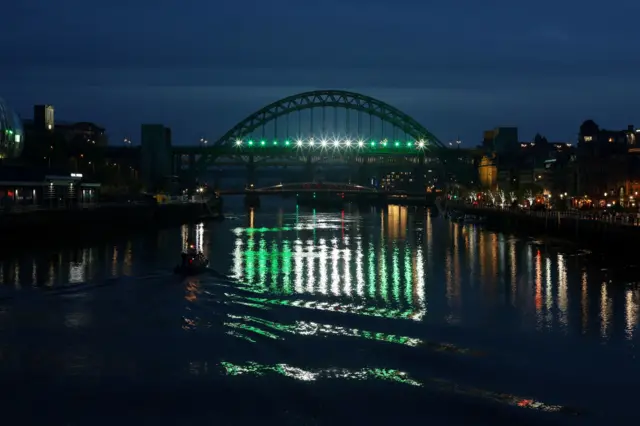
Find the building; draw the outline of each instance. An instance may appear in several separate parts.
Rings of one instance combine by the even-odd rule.
[[[628,204],[640,187],[640,163],[638,141],[640,134],[631,124],[624,130],[610,130],[602,129],[592,120],[587,120],[581,125],[580,129],[577,152],[578,169],[577,174],[577,186],[576,195],[589,199],[597,204],[602,205],[618,202],[622,204]]]
[[[64,122],[55,120],[55,108],[51,105],[35,105],[33,111],[33,119],[28,119],[24,120],[24,126],[27,133],[28,137],[32,144],[44,144],[48,142],[52,134],[62,137],[67,143],[85,143],[100,146],[106,146],[108,143],[108,137],[104,128],[94,123],[88,122]]]
[[[69,143],[73,141],[101,146],[106,146],[108,143],[108,139],[106,135],[105,128],[102,127],[90,122],[79,122],[75,123],[60,123],[55,126],[55,132],[62,134]]]
[[[487,152],[499,154],[498,155],[517,152],[519,144],[518,133],[518,127],[497,127],[496,129],[490,130],[484,132],[483,143],[483,147]]]
[[[25,137],[22,122],[16,113],[0,98],[0,160],[7,159],[15,159],[21,156],[24,147]]]
[[[160,124],[143,124],[141,128],[140,176],[144,187],[149,191],[153,191],[165,189],[167,180],[170,179],[172,172],[172,154],[171,133],[170,129]]]
[[[96,202],[99,196],[100,184],[84,181],[82,174],[36,170],[32,167],[4,166],[0,168],[0,205],[4,210],[11,209],[26,209],[39,206],[50,207],[67,207],[75,205],[84,205]]]
[[[54,107],[51,105],[35,105],[34,110],[33,123],[36,130],[41,131],[53,131],[55,125],[54,112]]]

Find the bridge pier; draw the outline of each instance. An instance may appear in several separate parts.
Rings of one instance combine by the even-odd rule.
[[[310,155],[306,156],[304,172],[304,178],[305,180],[310,182],[315,181],[315,175],[316,169],[315,165],[312,161],[312,157],[313,156]]]
[[[254,188],[256,183],[255,180],[256,169],[254,155],[250,153],[246,167],[247,175],[247,182],[246,184],[247,188]]]
[[[370,185],[371,171],[371,167],[369,164],[369,157],[364,157],[358,167],[357,184],[361,185],[366,186]]]
[[[245,206],[249,208],[260,207],[261,202],[260,199],[259,195],[253,192],[250,191],[245,194],[245,198],[244,200]]]
[[[426,193],[426,175],[427,171],[425,163],[425,157],[423,153],[419,157],[418,165],[413,169],[413,173],[414,182],[416,189],[421,192]]]

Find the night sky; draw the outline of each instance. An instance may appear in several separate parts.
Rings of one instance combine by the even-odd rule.
[[[112,143],[119,143],[125,135],[138,141],[142,122],[161,122],[173,128],[175,144],[195,144],[200,137],[215,140],[238,121],[268,103],[298,92],[314,89],[349,89],[381,99],[409,114],[445,142],[460,136],[465,144],[474,145],[481,140],[483,130],[502,125],[518,125],[521,140],[531,140],[537,131],[556,141],[574,141],[581,121],[590,117],[606,128],[623,129],[629,124],[640,125],[640,60],[637,18],[640,14],[639,0],[582,1],[542,0],[531,2],[508,0],[326,0],[317,2],[294,0],[148,0],[95,2],[83,0],[12,0],[2,5],[2,39],[4,47],[0,60],[0,95],[25,118],[31,118],[33,103],[53,103],[58,120],[91,121],[107,127]]]

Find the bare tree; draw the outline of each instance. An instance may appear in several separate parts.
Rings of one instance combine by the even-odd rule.
[[[533,191],[529,189],[525,193],[525,197],[528,201],[530,206],[532,206],[535,199],[534,194],[533,196]]]
[[[505,207],[504,206],[506,202],[506,196],[504,190],[500,189],[498,192],[498,196],[500,203],[501,207]]]
[[[488,195],[491,201],[491,203],[495,205],[496,203],[496,193],[493,191],[488,191]]]
[[[509,193],[509,199],[512,204],[516,202],[517,200],[517,196],[514,190]]]

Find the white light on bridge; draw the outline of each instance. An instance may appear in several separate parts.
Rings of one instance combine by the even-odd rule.
[[[407,149],[425,149],[428,145],[428,141],[423,140],[413,141],[408,141],[404,142],[399,140],[389,142],[386,138],[379,141],[373,140],[369,140],[360,139],[356,141],[349,139],[320,139],[319,144],[323,149],[331,145],[334,149],[351,148],[355,146],[359,148],[366,148],[377,149],[377,148],[398,150]],[[294,144],[297,148],[302,148],[306,146],[311,147],[317,147],[316,141],[311,137],[307,140],[299,138],[294,142],[287,140],[282,141],[283,146],[290,146]],[[256,146],[267,148],[268,147],[279,147],[282,143],[276,140],[269,143],[263,139],[257,144],[250,138],[246,143],[247,147],[252,148]],[[234,144],[237,148],[245,145],[245,141],[241,139],[236,139]]]

